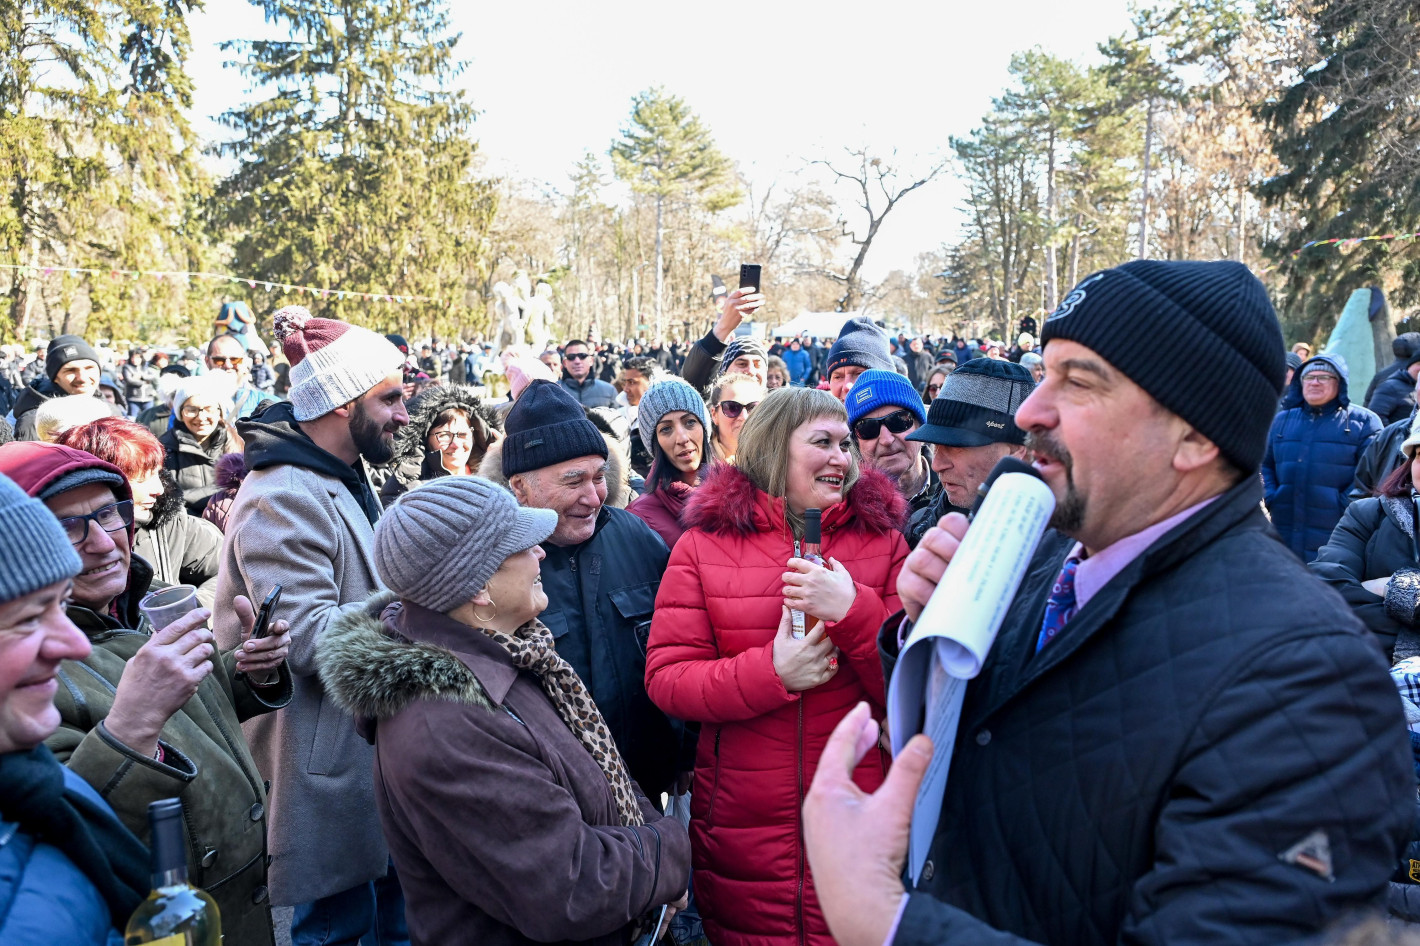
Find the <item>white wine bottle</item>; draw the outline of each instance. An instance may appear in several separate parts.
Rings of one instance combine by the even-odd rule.
[[[151,946],[220,946],[222,939],[218,906],[207,893],[189,883],[181,802],[177,799],[165,799],[150,803],[148,808],[151,840],[152,891],[133,913],[126,927],[125,942],[129,946],[144,944]]]

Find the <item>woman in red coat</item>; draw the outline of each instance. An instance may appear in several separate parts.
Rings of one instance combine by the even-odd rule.
[[[898,529],[907,508],[888,478],[874,470],[859,471],[843,405],[827,392],[791,387],[767,395],[741,431],[736,466],[717,465],[696,490],[683,516],[687,530],[674,549],[659,590],[648,646],[646,684],[651,699],[671,716],[702,723],[692,795],[694,886],[709,940],[717,946],[832,943],[812,887],[802,843],[800,808],[827,736],[857,702],[867,699],[881,720],[885,685],[875,642],[880,624],[897,609],[896,579],[908,549]],[[795,556],[806,508],[821,509],[824,568]],[[890,759],[881,751],[867,753],[854,778],[868,792],[880,786]],[[810,631],[802,640],[791,635],[789,607],[805,612]]]

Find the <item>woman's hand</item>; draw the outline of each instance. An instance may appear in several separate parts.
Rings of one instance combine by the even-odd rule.
[[[1361,582],[1363,588],[1378,597],[1384,598],[1386,594],[1388,585],[1393,576],[1386,576]]]
[[[801,558],[791,558],[786,565],[791,570],[783,574],[784,587],[782,591],[785,606],[798,610],[826,622],[835,623],[845,618],[856,597],[857,590],[851,575],[837,560],[829,558],[830,569]]]
[[[213,667],[211,659],[216,650],[211,631],[205,625],[211,613],[205,609],[196,609],[154,634],[128,661],[122,673],[105,726],[112,736],[136,752],[149,756],[155,752],[160,732],[167,720],[190,700]]]
[[[275,682],[280,666],[286,659],[290,645],[289,622],[284,620],[272,621],[268,629],[268,636],[255,640],[250,639],[255,627],[256,615],[250,602],[245,596],[237,595],[233,601],[233,607],[238,616],[244,642],[238,651],[235,662],[237,671],[246,674],[258,685],[268,685]]]
[[[788,608],[782,608],[780,624],[773,643],[773,665],[786,690],[790,692],[806,691],[825,683],[837,673],[839,665],[836,647],[827,636],[823,621],[816,622],[801,639],[792,637],[792,620]]]

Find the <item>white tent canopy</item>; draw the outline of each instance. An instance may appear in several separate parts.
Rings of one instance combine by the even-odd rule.
[[[771,332],[770,337],[782,337],[786,338],[807,333],[810,337],[825,338],[837,338],[844,324],[849,320],[862,315],[864,313],[860,310],[845,312],[802,312],[791,321],[777,327]]]

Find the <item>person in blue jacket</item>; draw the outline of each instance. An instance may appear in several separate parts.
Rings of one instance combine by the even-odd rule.
[[[1264,485],[1264,500],[1273,525],[1287,546],[1305,562],[1310,562],[1327,541],[1348,505],[1347,491],[1354,478],[1356,466],[1369,440],[1383,427],[1378,415],[1351,402],[1348,395],[1346,361],[1339,355],[1323,353],[1304,362],[1294,376],[1270,429],[1261,471]]]
[[[804,349],[800,338],[796,337],[790,339],[788,346],[781,355],[790,375],[791,385],[796,386],[804,386],[813,369],[813,363],[809,352]]]
[[[87,637],[66,616],[66,605],[81,562],[59,522],[39,500],[28,497],[12,480],[0,474],[0,604],[0,943],[119,946],[128,918],[150,888],[146,848],[120,821],[98,792],[59,763],[43,743],[61,724],[53,700],[61,661],[84,659],[91,649]]]

